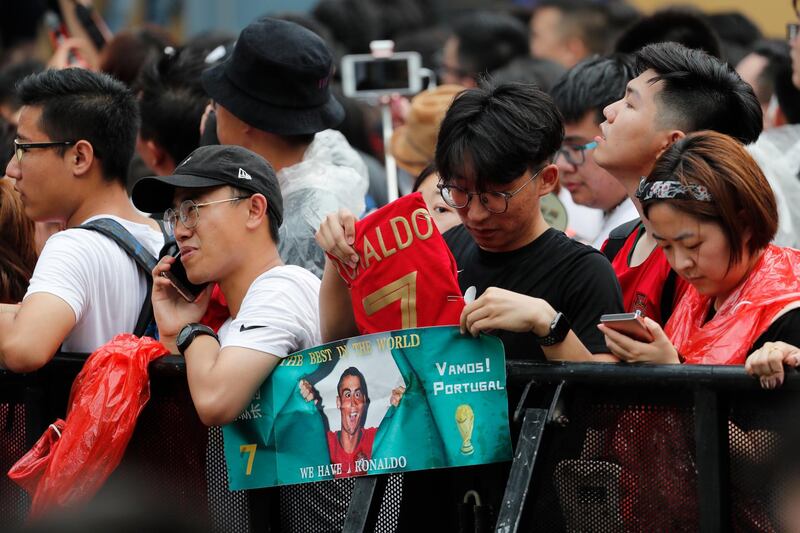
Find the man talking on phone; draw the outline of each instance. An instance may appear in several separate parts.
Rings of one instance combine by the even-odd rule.
[[[189,389],[200,419],[207,425],[221,425],[233,421],[249,403],[258,388],[286,355],[319,344],[318,303],[319,279],[299,266],[284,265],[278,252],[278,231],[283,219],[283,201],[274,169],[260,156],[242,147],[213,145],[199,148],[177,166],[173,175],[143,178],[134,186],[132,198],[137,208],[147,212],[165,212],[164,219],[179,245],[180,257],[163,257],[154,270],[152,304],[162,343],[185,356]],[[208,287],[192,301],[181,296],[167,276],[177,261],[181,262],[191,284],[217,283],[227,302],[231,316],[217,332],[198,323],[205,313],[211,295]]]

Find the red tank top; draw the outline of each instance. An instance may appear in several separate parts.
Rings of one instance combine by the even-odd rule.
[[[349,287],[356,323],[361,334],[365,334],[409,328],[458,324],[461,311],[464,305],[457,279],[456,263],[427,209],[420,193],[414,193],[400,198],[357,222],[354,246],[359,256],[359,262],[354,270],[348,268],[330,255],[340,274]]]
[[[664,253],[660,247],[655,248],[643,263],[635,267],[628,266],[628,258],[645,228],[641,225],[639,229],[631,233],[611,263],[619,281],[623,298],[623,305],[626,312],[632,312],[639,310],[643,315],[651,318],[663,326],[664,322],[661,316],[661,300],[664,286],[671,268]],[[673,305],[678,302],[688,286],[687,282],[681,278],[677,276]]]
[[[200,322],[205,325],[211,327],[214,331],[218,331],[222,324],[231,316],[225,298],[220,289],[218,284],[215,284],[212,290],[211,298],[206,312]]]

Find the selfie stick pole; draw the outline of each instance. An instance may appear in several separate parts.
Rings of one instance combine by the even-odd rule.
[[[390,103],[390,97],[385,96],[381,98],[381,111],[386,173],[388,202],[392,202],[398,198],[398,193],[397,170],[395,160],[390,149],[390,144],[393,131],[393,127]]]

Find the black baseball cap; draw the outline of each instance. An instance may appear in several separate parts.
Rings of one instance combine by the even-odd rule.
[[[274,169],[263,157],[242,147],[229,145],[210,145],[197,148],[182,162],[176,168],[173,175],[145,177],[136,182],[132,191],[132,201],[139,210],[149,213],[161,213],[172,207],[175,188],[201,188],[228,185],[241,189],[264,195],[268,202],[268,212],[276,228],[281,226],[283,218],[283,209],[282,196]]]

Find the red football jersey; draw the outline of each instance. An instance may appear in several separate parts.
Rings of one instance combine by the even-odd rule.
[[[457,325],[464,304],[457,279],[456,263],[427,209],[420,192],[400,198],[357,222],[354,246],[360,258],[355,269],[350,269],[329,255],[350,289],[356,323],[361,334],[365,334],[409,328],[445,325]]]
[[[664,322],[661,316],[661,300],[663,289],[671,268],[663,251],[660,247],[656,247],[643,263],[635,267],[629,266],[628,259],[640,235],[640,230],[632,232],[612,261],[612,266],[618,278],[621,287],[623,299],[623,305],[626,312],[641,311],[642,315],[649,317],[663,326]],[[676,279],[673,306],[678,302],[688,286],[687,282],[678,276]]]
[[[341,464],[341,473],[333,475],[336,478],[345,477],[349,477],[353,475],[365,475],[368,471],[363,462],[358,469],[357,461],[370,461],[373,444],[377,432],[377,428],[372,428],[361,428],[361,438],[352,453],[347,453],[340,444],[338,436],[339,432],[335,432],[331,431],[327,432],[327,439],[329,448],[331,464]]]
[[[215,331],[218,331],[222,324],[230,317],[230,313],[224,295],[222,294],[218,284],[214,284],[208,308],[200,323],[210,327]]]

